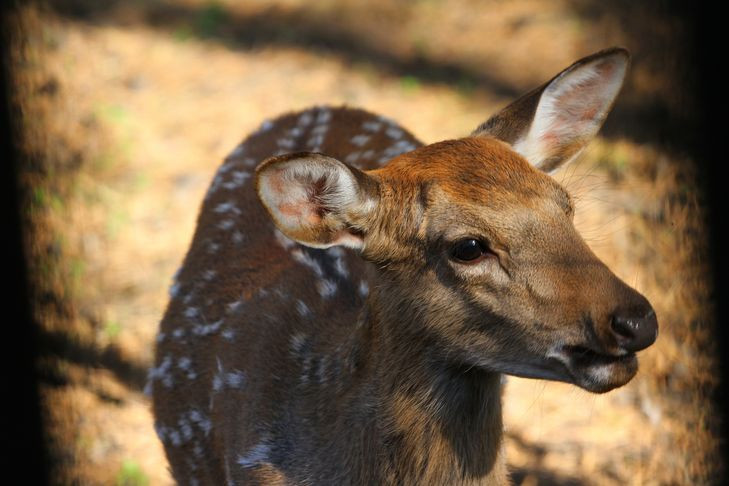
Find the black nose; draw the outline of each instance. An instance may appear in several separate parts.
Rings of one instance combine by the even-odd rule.
[[[656,316],[654,311],[651,309],[641,317],[629,312],[622,312],[614,314],[611,323],[611,328],[619,346],[629,352],[635,352],[646,348],[655,342],[658,332],[658,325]]]

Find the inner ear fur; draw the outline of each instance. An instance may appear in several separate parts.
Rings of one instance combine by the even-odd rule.
[[[256,190],[259,198],[280,231],[290,238],[305,245],[317,248],[326,248],[337,245],[362,249],[368,220],[377,204],[378,194],[376,181],[365,173],[338,160],[319,153],[295,153],[268,158],[257,167],[255,177]]]

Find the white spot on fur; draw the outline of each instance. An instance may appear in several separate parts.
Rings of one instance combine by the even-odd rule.
[[[221,333],[221,335],[224,339],[228,341],[232,341],[235,337],[235,333],[233,329],[228,328]]]
[[[251,468],[268,461],[268,457],[271,450],[270,446],[265,439],[264,439],[245,454],[238,457],[237,463],[244,468]]]
[[[417,146],[411,142],[404,140],[400,140],[384,150],[378,162],[383,163],[397,156],[414,150]]]
[[[285,138],[277,140],[277,145],[282,148],[289,149],[289,150],[294,148],[296,144],[295,140],[293,139],[288,138]]]
[[[237,311],[241,306],[243,303],[243,298],[240,298],[240,299],[234,302],[227,304],[227,309],[228,313],[233,313]]]
[[[233,201],[227,201],[229,202],[222,203],[216,206],[213,211],[219,213],[236,212],[237,215],[241,213],[240,209],[238,209]]]
[[[189,318],[193,318],[196,317],[199,313],[199,309],[196,307],[189,307],[185,309],[184,313],[185,317]]]
[[[178,359],[178,368],[186,372],[187,379],[193,380],[197,378],[196,372],[192,368],[192,360],[188,357],[183,357]]]
[[[224,174],[223,172],[218,172],[213,179],[213,180],[205,196],[206,200],[210,198],[217,190],[219,185],[222,181]]]
[[[179,432],[173,429],[168,429],[168,436],[173,446],[179,446],[183,443],[182,442]]]
[[[328,254],[334,257],[334,264],[335,270],[340,276],[344,278],[348,278],[349,274],[344,261],[344,250],[339,247],[332,247],[327,250]]]
[[[234,159],[231,158],[231,156],[227,156],[229,157],[225,159],[225,164],[221,165],[216,174],[218,176],[219,176],[227,172],[237,165],[238,161]]]
[[[169,294],[170,298],[174,298],[178,296],[180,291],[181,286],[177,281],[170,286],[169,290]]]
[[[332,117],[332,112],[327,108],[321,108],[321,109],[316,119],[316,123],[319,124],[328,124]]]
[[[278,229],[274,229],[274,235],[276,240],[283,248],[288,250],[297,244],[292,240],[286,236]]]
[[[217,362],[217,370],[213,378],[212,386],[215,393],[220,392],[224,387],[236,389],[240,389],[245,385],[246,379],[245,373],[237,369],[227,372],[224,370],[219,358],[216,358]]]
[[[310,355],[304,357],[302,365],[302,371],[300,376],[300,380],[302,384],[306,385],[308,382],[312,358]]]
[[[290,343],[290,349],[292,353],[296,356],[300,355],[306,344],[307,338],[306,334],[298,333],[291,336]]]
[[[312,269],[317,276],[322,277],[323,275],[323,270],[321,266],[317,261],[313,259],[306,253],[300,249],[296,249],[291,252],[292,257],[293,255],[294,260]]]
[[[362,147],[370,140],[371,136],[369,135],[362,134],[358,134],[351,138],[350,141],[352,144],[358,147]]]
[[[382,123],[381,122],[373,121],[367,121],[362,124],[363,129],[370,132],[375,133],[379,131],[382,127]]]
[[[393,139],[398,140],[404,135],[404,132],[400,129],[396,127],[392,126],[387,129],[385,133],[389,137]]]
[[[305,127],[309,125],[313,122],[313,115],[311,110],[305,110],[300,116],[297,121],[297,124],[300,126]]]
[[[238,370],[231,371],[233,372],[228,372],[225,376],[225,384],[230,388],[238,389],[243,387],[245,383],[246,378],[244,373]]]
[[[358,290],[361,297],[367,297],[369,293],[369,286],[367,282],[368,281],[362,280],[361,279]]]
[[[206,336],[211,335],[217,332],[221,326],[223,321],[219,320],[215,322],[210,324],[198,324],[193,327],[193,333],[200,336]]]
[[[230,153],[228,157],[237,157],[243,154],[245,150],[245,145],[241,143]]]
[[[193,431],[192,426],[189,421],[186,420],[184,416],[179,418],[178,423],[179,429],[185,442],[189,441],[193,435]]]
[[[166,441],[166,427],[162,426],[160,422],[156,421],[154,423],[154,428],[157,435],[161,442],[165,443]]]
[[[205,281],[210,281],[214,279],[217,274],[218,273],[214,270],[206,270],[203,274],[202,276]]]
[[[360,152],[356,151],[350,153],[345,157],[344,162],[351,164],[355,163],[359,158],[360,156]]]
[[[222,390],[224,382],[223,376],[216,374],[213,378],[212,384],[213,388],[213,391],[216,393]]]
[[[235,221],[228,219],[227,219],[218,223],[217,227],[223,230],[229,230],[235,226]]]
[[[311,316],[312,313],[309,307],[301,300],[297,299],[296,306],[297,311],[301,317],[307,317]]]
[[[307,146],[311,148],[316,151],[320,149],[324,142],[324,135],[313,135],[307,142]]]
[[[238,230],[235,230],[231,238],[234,243],[237,244],[241,244],[245,239],[244,235]]]
[[[207,251],[209,254],[213,254],[217,253],[220,248],[219,244],[213,241],[210,241],[207,246]]]
[[[184,304],[188,304],[194,300],[195,296],[195,289],[193,289],[187,294],[183,297],[183,302]]]
[[[205,416],[202,412],[193,409],[189,412],[189,416],[190,420],[194,423],[203,431],[207,437],[212,429],[212,423],[209,418]]]
[[[244,171],[236,171],[231,174],[232,180],[228,182],[221,184],[225,189],[230,190],[236,189],[242,186],[251,176],[250,172]],[[235,210],[236,214],[243,214],[237,207]]]
[[[328,279],[320,279],[317,284],[317,290],[320,295],[325,298],[328,298],[335,294],[338,288],[336,282]]]
[[[329,126],[325,124],[323,125],[318,125],[312,128],[311,133],[314,135],[324,135],[328,132]]]
[[[270,120],[265,120],[261,125],[258,130],[258,133],[263,133],[268,131],[273,128],[275,124]]]
[[[328,365],[329,360],[328,356],[322,356],[318,364],[316,373],[317,377],[319,383],[322,384],[326,382]]]
[[[173,384],[173,380],[171,372],[172,366],[172,358],[169,354],[165,356],[157,367],[150,368],[148,375],[148,381],[158,380],[161,381],[164,386],[168,388],[171,388]]]

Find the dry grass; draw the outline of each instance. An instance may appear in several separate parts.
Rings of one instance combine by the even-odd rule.
[[[674,14],[657,13],[638,37],[625,15],[587,1],[462,2],[427,0],[397,3],[284,0],[270,3],[204,3],[195,0],[114,3],[107,9],[77,0],[51,2],[50,8],[27,5],[14,14],[12,63],[23,138],[26,240],[34,284],[34,311],[43,331],[45,351],[38,362],[44,378],[41,391],[60,484],[169,484],[170,480],[142,390],[156,328],[166,301],[166,288],[190,241],[198,205],[219,160],[266,117],[318,103],[358,105],[396,119],[426,142],[464,135],[513,96],[545,80],[578,57],[611,44],[624,44],[636,54],[631,79],[604,133],[578,161],[557,176],[578,198],[577,225],[598,255],[620,276],[644,293],[657,310],[662,331],[656,345],[642,354],[641,372],[627,387],[599,397],[565,385],[510,378],[505,398],[508,455],[521,484],[708,484],[718,473],[716,418],[708,397],[716,383],[703,203],[697,189],[690,150],[671,149],[642,125],[657,102],[666,115],[652,120],[656,130],[691,119],[692,102],[675,63],[661,63],[661,48],[678,57],[688,30]]]

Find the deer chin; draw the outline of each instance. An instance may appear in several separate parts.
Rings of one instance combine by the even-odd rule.
[[[638,361],[635,353],[609,354],[603,353],[587,347],[576,345],[563,345],[556,352],[550,353],[549,357],[561,363],[568,373],[570,379],[565,380],[593,393],[604,393],[628,383],[636,375],[638,368]]]

